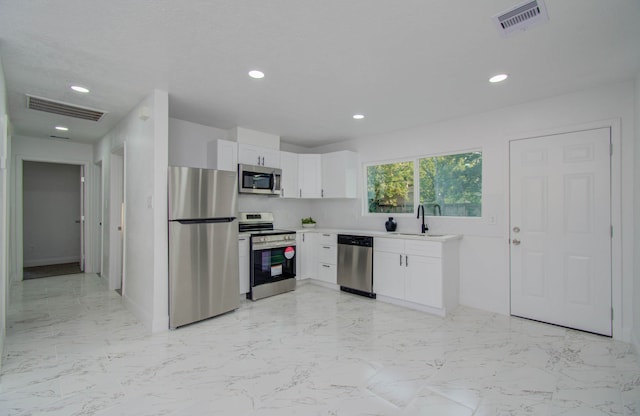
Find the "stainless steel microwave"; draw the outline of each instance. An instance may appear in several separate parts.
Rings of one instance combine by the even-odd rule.
[[[261,166],[238,164],[238,183],[239,193],[263,194],[270,195],[279,195],[281,190],[281,169]]]

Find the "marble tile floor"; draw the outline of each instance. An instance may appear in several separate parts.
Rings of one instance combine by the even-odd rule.
[[[121,298],[96,275],[88,274],[25,281],[12,286],[3,365],[0,374],[0,415],[23,416],[47,415],[148,416],[231,415],[235,416],[300,415],[403,415],[474,416],[495,415],[640,415],[640,361],[629,344],[594,335],[462,307],[445,319],[309,284],[300,285],[296,291],[255,302],[244,301],[237,311],[173,331],[151,334],[124,308]]]

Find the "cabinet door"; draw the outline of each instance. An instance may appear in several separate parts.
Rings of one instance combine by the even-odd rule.
[[[213,169],[233,171],[237,171],[238,157],[237,143],[225,140],[215,140],[207,144],[207,167]]]
[[[299,198],[298,173],[298,154],[287,152],[280,152],[280,160],[282,173],[281,182],[281,191],[280,196],[283,198]]]
[[[318,266],[317,253],[318,237],[318,233],[308,232],[302,234],[302,244],[297,249],[299,255],[296,260],[301,263],[300,268],[301,274],[300,279],[317,278]]]
[[[261,149],[262,165],[266,167],[279,168],[281,167],[281,163],[280,152],[279,150],[267,148]]]
[[[322,189],[322,197],[327,198],[355,198],[357,185],[357,157],[354,152],[346,151],[328,153],[322,155],[322,173],[321,177]]]
[[[398,253],[378,251],[374,251],[374,270],[373,287],[376,294],[400,299],[404,299],[405,287],[405,278],[404,255]]]
[[[242,143],[238,143],[238,163],[252,165],[262,165],[262,161],[261,148],[257,146]]]
[[[334,264],[319,263],[318,266],[319,267],[318,272],[318,280],[320,280],[328,283],[337,284],[337,266]]]
[[[321,198],[321,155],[311,154],[298,154],[299,178],[299,196],[303,198]]]
[[[408,255],[405,260],[406,268],[406,293],[405,299],[412,302],[436,308],[443,308],[443,300],[442,271],[441,258],[421,256],[412,256]]]
[[[249,292],[250,288],[250,254],[249,237],[239,237],[239,272],[240,294],[244,294]]]

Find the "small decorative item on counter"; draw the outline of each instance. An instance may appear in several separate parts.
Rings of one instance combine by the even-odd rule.
[[[393,217],[389,217],[389,218],[385,223],[385,227],[388,232],[392,232],[396,230],[397,226],[397,222],[395,221]]]
[[[312,228],[316,226],[316,222],[312,217],[308,217],[306,218],[302,218],[301,222],[303,227],[306,228]]]

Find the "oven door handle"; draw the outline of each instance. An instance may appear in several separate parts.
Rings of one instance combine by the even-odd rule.
[[[252,251],[256,251],[275,248],[291,247],[295,247],[295,241],[286,242],[280,241],[276,242],[256,243],[252,244]]]

